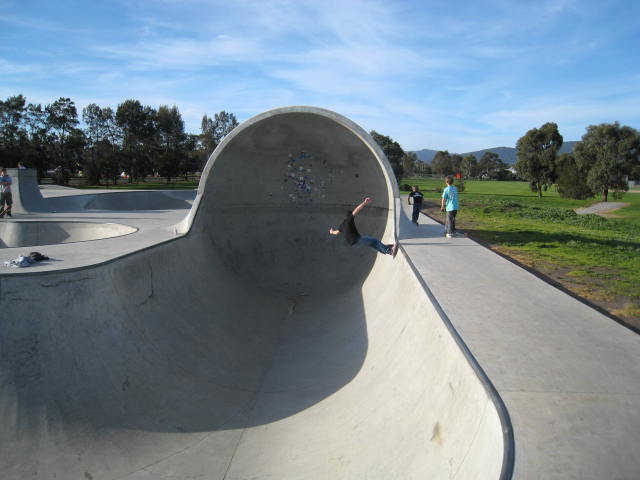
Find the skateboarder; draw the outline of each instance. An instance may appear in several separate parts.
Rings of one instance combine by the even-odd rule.
[[[418,185],[412,186],[412,191],[408,197],[408,204],[413,206],[412,218],[412,222],[418,227],[418,220],[420,212],[422,208],[422,204],[424,196],[420,191]]]
[[[343,220],[338,229],[330,228],[329,233],[333,235],[339,235],[340,233],[344,233],[347,244],[351,246],[356,245],[364,245],[375,249],[382,254],[395,255],[397,247],[397,244],[388,245],[373,237],[360,235],[355,225],[354,217],[369,203],[370,203],[372,198],[368,197],[352,211],[348,211],[345,219]]]
[[[12,206],[12,196],[11,187],[12,181],[11,177],[7,173],[6,167],[0,170],[0,218],[3,218],[5,214],[12,218],[11,210]]]

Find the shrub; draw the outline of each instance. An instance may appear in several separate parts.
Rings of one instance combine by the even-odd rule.
[[[59,167],[55,169],[53,173],[52,178],[55,184],[60,185],[67,185],[69,181],[70,176],[67,170],[64,169]]]

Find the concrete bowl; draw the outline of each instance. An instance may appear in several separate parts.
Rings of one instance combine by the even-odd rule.
[[[64,243],[82,242],[115,237],[126,235],[136,232],[137,228],[126,225],[111,223],[48,221],[5,221],[0,224],[0,248],[7,248],[57,244]]]

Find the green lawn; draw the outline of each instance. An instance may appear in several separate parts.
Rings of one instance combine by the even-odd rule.
[[[565,287],[636,327],[640,327],[640,193],[627,193],[620,201],[631,205],[613,213],[620,218],[606,218],[596,215],[576,215],[573,209],[599,202],[597,198],[581,201],[560,198],[554,188],[547,191],[541,199],[531,192],[526,182],[465,181],[466,190],[460,194],[459,227],[471,236],[560,283]],[[411,179],[403,180],[401,184],[419,185],[432,207],[425,209],[437,219],[440,195],[436,190],[445,186],[441,179]]]

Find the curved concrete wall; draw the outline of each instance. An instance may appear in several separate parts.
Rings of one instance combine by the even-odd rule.
[[[489,479],[501,476],[504,452],[502,425],[494,402],[401,251],[395,259],[367,249],[354,250],[328,235],[328,226],[340,221],[344,209],[368,193],[377,203],[357,222],[363,231],[393,237],[393,187],[385,160],[378,156],[369,139],[321,111],[305,108],[272,112],[240,127],[216,152],[207,166],[185,237],[96,267],[64,273],[0,276],[0,308],[12,314],[0,316],[0,412],[0,471],[2,478],[184,478],[200,476],[216,479],[346,479],[395,478]],[[314,182],[329,178],[322,165],[337,173],[325,192],[291,199],[287,157],[303,150],[321,163]],[[356,182],[338,180],[352,175]]]
[[[199,194],[194,203],[193,228],[198,231],[209,231],[216,249],[226,253],[227,267],[262,288],[300,294],[333,290],[358,281],[371,267],[371,257],[367,251],[343,249],[343,241],[327,234],[330,226],[337,227],[347,211],[354,208],[367,195],[374,200],[357,219],[361,233],[381,238],[392,244],[395,240],[393,208],[398,192],[392,171],[382,152],[368,134],[347,119],[335,113],[311,107],[273,109],[251,119],[232,132],[212,155],[203,173]]]

